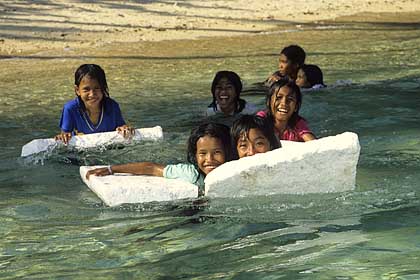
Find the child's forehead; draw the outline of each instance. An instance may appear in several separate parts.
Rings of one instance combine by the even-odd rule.
[[[292,88],[286,85],[285,86],[279,87],[275,92],[274,96],[285,95],[292,95],[296,96],[296,92],[294,92]]]
[[[279,61],[288,61],[288,58],[286,54],[282,53],[281,53],[279,57]]]
[[[233,84],[231,80],[227,77],[223,77],[216,83],[219,84]]]
[[[222,141],[219,137],[210,135],[204,135],[200,137],[199,137],[196,143],[198,145],[196,146],[203,144],[203,145],[206,144],[206,145],[212,143],[217,144],[221,144],[222,142]]]
[[[255,127],[251,127],[249,128],[245,128],[240,131],[238,140],[245,140],[249,139],[250,134],[253,132],[255,134],[263,134],[263,130],[261,128]]]
[[[82,82],[98,82],[98,81],[97,77],[95,77],[88,73],[89,74],[84,75],[80,80]]]

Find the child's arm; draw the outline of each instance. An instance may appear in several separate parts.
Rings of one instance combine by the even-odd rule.
[[[135,163],[131,163],[118,165],[114,165],[107,167],[90,170],[86,173],[86,178],[89,179],[90,175],[100,176],[104,176],[111,175],[114,173],[128,173],[138,175],[147,175],[154,176],[163,177],[163,169],[166,167],[163,165],[150,162],[137,162]]]
[[[283,78],[279,72],[280,71],[277,71],[272,74],[264,81],[264,85],[267,87],[271,87],[272,84],[276,82],[282,78]]]

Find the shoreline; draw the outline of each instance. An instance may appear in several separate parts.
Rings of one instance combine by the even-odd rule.
[[[196,40],[201,38],[252,35],[316,25],[320,26],[357,23],[404,24],[419,23],[420,13],[420,0],[408,0],[401,3],[391,0],[372,0],[368,2],[357,0],[336,1],[330,0],[319,1],[315,0],[306,1],[300,0],[278,2],[263,0],[257,2],[249,0],[215,0],[202,2],[197,0],[175,1],[148,1],[140,3],[125,1],[98,1],[94,3],[85,3],[54,0],[36,4],[31,1],[5,0],[0,5],[0,58],[16,57],[54,52],[60,54],[71,50],[78,53],[88,49],[95,49],[99,54],[103,46],[127,44],[173,40]]]

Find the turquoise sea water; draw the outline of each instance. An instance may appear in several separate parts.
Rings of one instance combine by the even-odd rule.
[[[2,60],[0,98],[0,279],[26,278],[113,279],[127,278],[144,279],[420,279],[420,171],[420,31],[411,25],[377,25],[334,26],[324,29],[311,28],[289,33],[276,32],[259,36],[156,43],[146,46],[141,45],[111,46],[106,55],[96,56],[94,50],[85,53],[74,50],[58,55],[52,53]],[[35,138],[48,138],[57,133],[61,108],[65,101],[73,98],[72,78],[75,68],[82,63],[97,63],[103,66],[107,74],[111,94],[120,104],[126,119],[135,127],[163,126],[165,140],[158,143],[145,143],[120,149],[71,154],[83,164],[102,164],[149,160],[165,163],[185,161],[185,142],[190,131],[201,119],[200,114],[210,102],[210,84],[215,72],[224,69],[235,70],[243,79],[247,90],[275,69],[279,50],[289,43],[298,43],[307,50],[309,63],[316,63],[323,69],[328,89],[305,94],[301,111],[318,137],[333,135],[346,131],[358,132],[361,146],[356,189],[347,193],[261,197],[232,200],[223,199],[211,200],[204,208],[193,207],[190,201],[160,204],[129,205],[113,208],[106,207],[81,181],[78,174],[78,165],[68,160],[67,153],[57,152],[36,162],[19,159],[22,145]],[[263,107],[263,96],[248,90],[244,98]]]

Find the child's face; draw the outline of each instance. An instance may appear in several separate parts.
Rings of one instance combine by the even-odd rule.
[[[225,154],[223,146],[221,140],[218,138],[207,136],[199,138],[196,144],[197,145],[196,158],[199,169],[205,173],[206,175],[217,167],[225,162]]]
[[[226,78],[221,78],[217,84],[216,83],[215,92],[215,97],[218,104],[222,110],[225,109],[234,109],[236,105],[236,93],[234,85]]]
[[[239,157],[240,158],[254,155],[254,154],[266,152],[270,150],[270,143],[268,139],[263,134],[260,129],[255,128],[251,128],[248,133],[248,135],[244,132],[239,138],[236,146]]]
[[[99,107],[104,96],[99,83],[96,79],[93,79],[88,76],[84,76],[86,77],[83,77],[78,87],[75,84],[75,89],[76,93],[82,100],[86,108],[99,108]]]
[[[297,109],[297,99],[295,94],[292,89],[286,86],[282,86],[276,93],[271,96],[270,105],[271,112],[273,116],[276,121],[288,121],[293,114]]]
[[[283,54],[281,54],[279,58],[279,72],[280,72],[282,76],[286,76],[286,75],[292,78],[295,78],[297,70],[297,65],[288,60],[288,58]]]
[[[301,88],[309,88],[311,87],[307,79],[305,72],[301,69],[299,69],[297,75],[296,81],[296,85],[297,85]]]

